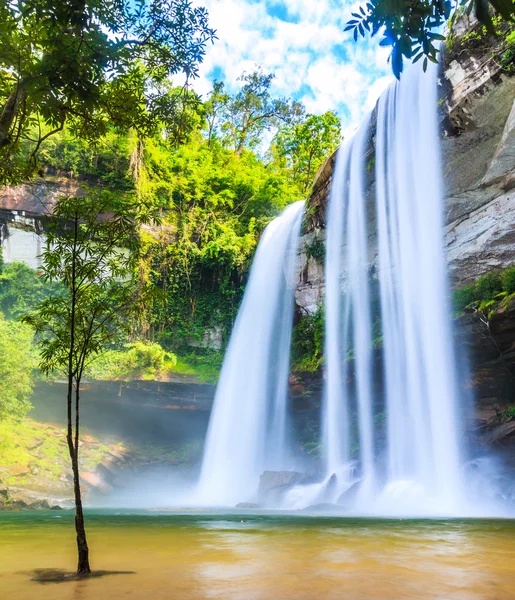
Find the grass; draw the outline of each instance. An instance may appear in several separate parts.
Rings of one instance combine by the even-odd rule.
[[[201,383],[213,384],[217,383],[223,360],[223,352],[212,352],[208,354],[189,354],[178,356],[175,364],[171,366],[168,372],[175,374],[195,377]]]

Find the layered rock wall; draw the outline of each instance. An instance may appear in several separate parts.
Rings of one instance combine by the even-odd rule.
[[[442,134],[442,157],[446,190],[445,241],[452,287],[457,288],[473,282],[480,276],[495,269],[506,268],[515,262],[515,77],[502,67],[494,48],[455,52],[447,50],[444,54],[442,75],[440,83]],[[296,291],[296,303],[302,311],[313,312],[323,299],[324,285],[323,261],[310,257],[309,249],[315,240],[324,242],[325,236],[325,215],[335,158],[334,154],[324,164],[317,176],[309,202],[305,231],[300,243],[299,266],[299,279]],[[370,264],[373,268],[377,263],[373,199],[373,176],[370,188],[371,203],[369,214],[370,249]],[[369,153],[373,154],[374,135],[372,131]]]

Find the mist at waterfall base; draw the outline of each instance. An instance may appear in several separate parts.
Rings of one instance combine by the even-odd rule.
[[[375,133],[371,130],[371,117],[366,119],[357,133],[339,148],[327,212],[325,381],[321,432],[323,472],[318,481],[291,488],[273,508],[293,511],[315,505],[336,508],[352,515],[403,516],[483,516],[505,513],[494,501],[495,487],[491,482],[495,466],[493,459],[469,460],[460,442],[463,408],[451,328],[451,310],[443,244],[443,190],[438,119],[437,66],[429,65],[427,74],[415,65],[385,92],[378,103]],[[256,500],[260,473],[293,469],[299,465],[288,428],[287,390],[297,243],[303,211],[302,203],[295,203],[267,227],[258,248],[245,294],[226,355],[210,421],[199,482],[189,502],[196,506],[229,506]],[[379,319],[383,366],[382,391],[378,393],[373,366],[373,341]],[[375,414],[380,405],[386,414],[386,437],[379,442]],[[379,298],[378,315],[371,310],[371,262]],[[371,168],[366,153],[373,132],[376,146],[375,166]],[[373,169],[375,177],[375,197],[370,201],[368,190]],[[375,259],[371,240],[375,240],[378,255]]]

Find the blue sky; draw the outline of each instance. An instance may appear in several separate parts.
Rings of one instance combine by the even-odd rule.
[[[275,72],[274,92],[282,96],[291,96],[303,102],[309,112],[321,113],[327,110],[335,110],[343,122],[343,132],[347,134],[355,129],[366,112],[372,109],[379,95],[393,79],[387,60],[389,50],[378,46],[379,39],[353,40],[351,33],[342,30],[359,3],[331,0],[199,0],[209,10],[211,26],[217,30],[218,40],[209,48],[201,70],[201,76],[193,86],[203,95],[209,92],[213,78],[224,79],[230,88],[237,85],[236,79],[244,71],[251,71],[259,64],[265,72]]]

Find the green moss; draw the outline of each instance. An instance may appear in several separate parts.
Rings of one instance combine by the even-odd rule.
[[[0,422],[0,465],[2,469],[4,483],[8,485],[22,485],[38,479],[50,481],[63,477],[70,472],[70,461],[66,439],[65,430],[51,425],[38,423],[29,418],[22,421],[4,420]],[[92,447],[84,444],[81,448],[81,468],[86,470],[93,469],[106,457],[110,450],[107,446],[98,442]]]

